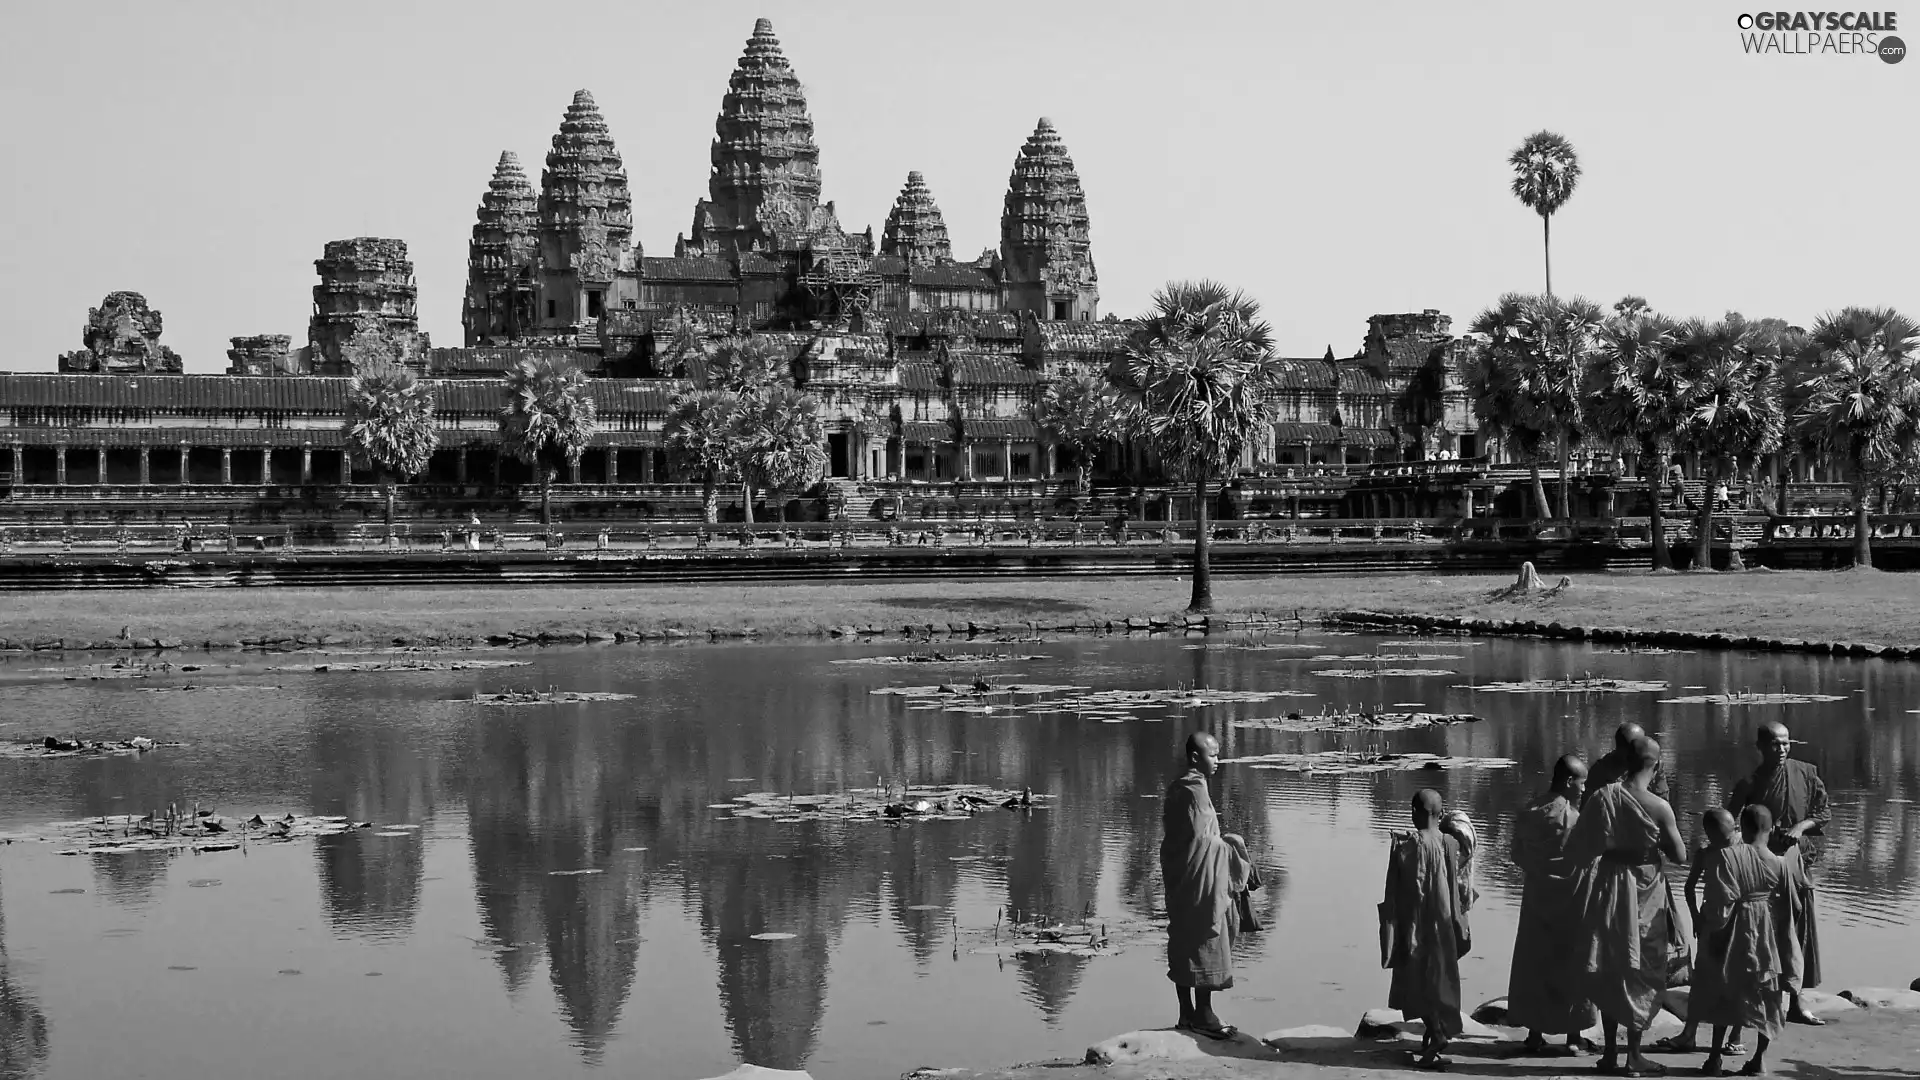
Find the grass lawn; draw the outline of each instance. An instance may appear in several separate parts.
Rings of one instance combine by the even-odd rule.
[[[779,585],[262,590],[128,591],[21,593],[0,597],[0,639],[115,639],[126,626],[131,636],[231,643],[252,637],[327,634],[348,642],[476,640],[492,633],[594,630],[757,628],[764,636],[813,635],[839,624],[878,624],[893,631],[908,623],[1079,623],[1182,613],[1191,584],[1180,578],[1128,578],[1103,581],[1065,578]],[[1737,574],[1606,573],[1576,576],[1570,589],[1557,598],[1516,603],[1487,599],[1508,577],[1399,575],[1216,577],[1216,611],[1304,615],[1352,608],[1800,638],[1920,645],[1920,576],[1870,572],[1760,572]]]

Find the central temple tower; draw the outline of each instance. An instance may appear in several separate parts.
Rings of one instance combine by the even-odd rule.
[[[1004,265],[1003,298],[1007,310],[1032,313],[1041,320],[1090,320],[1098,317],[1098,282],[1090,248],[1089,223],[1084,191],[1073,162],[1051,120],[1043,117],[1016,157],[1005,198],[1001,227],[1001,255]]]

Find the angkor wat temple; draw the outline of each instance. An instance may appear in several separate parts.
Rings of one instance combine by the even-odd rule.
[[[724,93],[711,150],[708,192],[668,254],[648,254],[636,238],[627,175],[607,122],[586,89],[576,92],[552,138],[536,191],[512,151],[502,153],[475,214],[462,312],[464,348],[435,348],[418,326],[417,289],[404,240],[361,237],[325,245],[304,347],[283,333],[233,337],[227,375],[183,375],[181,358],[160,343],[161,317],[139,293],[113,292],[90,314],[82,350],[61,356],[58,374],[0,374],[0,463],[14,501],[138,508],[191,502],[176,485],[257,516],[371,479],[342,451],[347,376],[370,358],[396,359],[433,381],[443,445],[411,496],[416,514],[433,517],[511,501],[528,468],[497,452],[498,376],[526,355],[559,355],[592,374],[602,430],[572,476],[569,499],[589,517],[644,505],[644,515],[696,515],[698,500],[670,490],[682,477],[662,449],[661,431],[672,396],[686,386],[668,344],[748,332],[782,348],[828,418],[829,491],[810,505],[861,514],[861,496],[904,491],[981,495],[1043,506],[1072,470],[1032,415],[1048,380],[1066,372],[1104,369],[1133,327],[1101,312],[1085,193],[1062,134],[1044,117],[1013,155],[997,250],[958,260],[926,178],[911,171],[881,231],[849,232],[823,194],[822,173],[803,88],[766,19],[757,23]],[[1459,486],[1387,501],[1354,502],[1367,464],[1475,456],[1484,449],[1457,373],[1461,346],[1446,315],[1431,311],[1373,316],[1355,353],[1287,360],[1274,425],[1246,452],[1241,511],[1454,513]],[[1114,446],[1093,475],[1140,489],[1163,484],[1148,453]]]

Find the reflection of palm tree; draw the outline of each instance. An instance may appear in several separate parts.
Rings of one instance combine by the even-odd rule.
[[[5,942],[4,906],[0,906],[0,1080],[26,1080],[42,1071],[50,1054],[50,1034],[48,1022],[34,999],[11,979]]]
[[[378,824],[425,824],[432,814],[434,785],[428,764],[400,730],[373,713],[344,709],[315,726],[311,799],[313,813],[341,815]],[[336,931],[377,935],[404,934],[410,930],[418,904],[423,872],[424,838],[421,832],[386,838],[358,830],[317,840],[315,853],[328,919]]]
[[[150,901],[155,887],[164,880],[172,860],[171,853],[152,851],[134,851],[114,854],[95,854],[91,856],[97,890],[111,900],[129,906],[141,906]]]
[[[957,864],[949,856],[952,840],[928,829],[908,829],[891,832],[886,865],[893,916],[917,962],[923,967],[937,952],[949,930],[958,878]]]

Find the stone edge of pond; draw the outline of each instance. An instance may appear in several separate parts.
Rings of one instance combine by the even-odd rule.
[[[1166,616],[1136,616],[1081,620],[1024,620],[917,623],[883,626],[876,624],[839,624],[769,632],[751,626],[607,628],[531,631],[498,631],[481,635],[264,635],[237,639],[195,640],[176,637],[130,637],[99,640],[72,638],[0,639],[0,653],[59,652],[130,653],[186,650],[283,652],[330,647],[369,646],[471,648],[709,640],[713,641],[792,637],[852,640],[890,637],[908,641],[941,638],[1004,639],[1004,635],[1132,634],[1165,635],[1298,629],[1324,621],[1327,616],[1274,615],[1267,613],[1238,612],[1229,614]]]
[[[1920,646],[1885,645],[1871,642],[1792,639],[1721,633],[1614,626],[1597,626],[1525,619],[1495,619],[1426,614],[1349,610],[1325,614],[1321,621],[1327,625],[1393,632],[1440,634],[1450,633],[1478,637],[1513,637],[1635,645],[1698,650],[1736,650],[1920,661]]]

